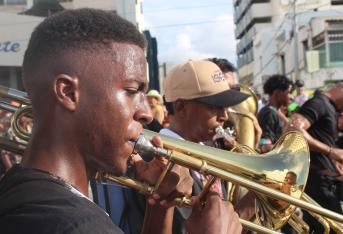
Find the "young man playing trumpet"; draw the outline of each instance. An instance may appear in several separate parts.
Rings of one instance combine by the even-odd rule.
[[[127,170],[127,161],[133,150],[135,142],[142,131],[142,124],[150,122],[152,118],[145,95],[147,86],[145,50],[145,40],[133,24],[110,12],[88,9],[79,9],[60,13],[46,19],[34,30],[24,57],[23,68],[25,86],[32,101],[34,124],[31,138],[21,165],[12,168],[0,182],[0,229],[7,233],[123,233],[111,221],[106,213],[88,199],[88,183],[98,170],[120,176]],[[189,185],[187,177],[180,167],[175,167],[174,178],[163,181],[164,185],[149,198],[143,233],[171,233],[173,206],[166,207],[159,204],[175,199],[175,194],[187,193]],[[229,233],[230,227],[239,228],[240,224],[233,212],[226,209],[226,204],[210,194],[207,198],[205,207],[194,210],[187,222],[188,232],[195,233],[207,233],[217,233],[225,227],[224,233]],[[150,170],[144,172],[152,177],[156,168],[152,165]],[[161,146],[161,142],[155,137],[154,144]],[[194,207],[200,207],[197,202]]]

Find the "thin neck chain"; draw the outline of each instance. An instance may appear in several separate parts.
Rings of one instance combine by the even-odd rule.
[[[78,196],[81,197],[85,198],[91,202],[94,202],[92,201],[86,196],[77,189],[72,185],[68,182],[62,178],[53,174],[49,172],[46,172],[49,176],[56,180],[57,180],[62,183],[64,187],[68,189],[69,191]]]

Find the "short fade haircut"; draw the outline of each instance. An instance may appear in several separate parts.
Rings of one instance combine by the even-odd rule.
[[[33,72],[41,66],[41,62],[47,58],[56,56],[66,51],[71,51],[75,49],[80,50],[90,50],[100,46],[107,47],[113,42],[134,44],[144,49],[146,45],[146,41],[144,37],[136,28],[133,24],[117,15],[116,13],[107,11],[83,8],[85,9],[69,10],[59,13],[47,18],[35,28],[32,34],[26,51],[24,57],[23,65],[24,77],[26,72]]]
[[[292,81],[284,75],[276,74],[277,75],[273,75],[270,77],[268,79],[265,83],[263,87],[264,93],[270,95],[272,95],[275,90],[277,90],[286,91],[291,85],[292,87]]]
[[[207,60],[212,62],[216,64],[221,70],[223,73],[232,72],[236,72],[237,70],[233,64],[226,59],[222,58],[211,58],[207,59]]]

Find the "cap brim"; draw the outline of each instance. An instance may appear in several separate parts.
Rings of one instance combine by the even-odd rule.
[[[196,101],[210,105],[221,107],[227,107],[236,105],[247,99],[250,95],[241,92],[233,89],[230,89],[214,95],[203,97],[192,99]]]

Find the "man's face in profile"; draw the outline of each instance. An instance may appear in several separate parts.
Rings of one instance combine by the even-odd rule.
[[[184,126],[190,126],[184,131],[187,131],[187,136],[188,140],[195,142],[199,142],[212,141],[216,133],[215,129],[219,126],[223,126],[224,122],[228,119],[227,111],[227,107],[218,107],[211,105],[192,100],[182,100],[183,104],[182,103],[183,110],[179,111],[181,118],[178,118],[178,121],[182,122]]]
[[[100,170],[117,175],[123,175],[127,168],[127,160],[133,151],[134,145],[142,130],[142,123],[151,121],[152,117],[145,94],[147,85],[146,70],[146,62],[144,50],[136,45],[121,43],[113,43],[112,47],[97,54],[92,57],[87,69],[82,78],[83,82],[80,95],[83,110],[80,116],[85,134],[82,134],[84,144],[86,148],[86,161],[90,162],[89,166],[95,171]]]

